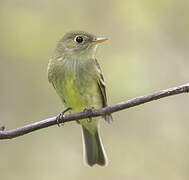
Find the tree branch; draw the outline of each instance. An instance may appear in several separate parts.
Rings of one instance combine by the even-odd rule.
[[[63,119],[60,120],[60,123],[64,123],[66,122],[78,120],[86,118],[93,117],[101,116],[107,114],[112,113],[126,109],[142,104],[155,100],[166,97],[178,94],[185,93],[189,92],[189,83],[177,87],[171,88],[153,93],[145,96],[142,96],[126,101],[113,105],[97,110],[95,110],[65,115]],[[57,124],[57,120],[55,119],[58,117],[53,117],[37,122],[18,128],[10,130],[5,130],[4,126],[0,127],[0,139],[9,139],[24,135],[37,130],[51,126]]]

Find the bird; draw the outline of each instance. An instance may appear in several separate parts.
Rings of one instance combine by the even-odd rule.
[[[99,109],[107,106],[107,99],[105,85],[104,80],[100,66],[95,56],[98,44],[107,40],[107,38],[103,37],[98,37],[90,33],[83,31],[72,31],[65,34],[57,44],[55,49],[54,54],[50,60],[48,66],[48,80],[53,86],[59,96],[65,107],[69,109],[71,113],[75,113],[95,109]],[[108,162],[107,156],[105,152],[99,132],[99,118],[95,117],[96,118],[78,120],[78,122],[82,127],[83,151],[84,162],[90,166],[94,166],[96,164],[102,166],[107,166]],[[112,119],[111,114],[107,114],[102,117],[109,123]]]

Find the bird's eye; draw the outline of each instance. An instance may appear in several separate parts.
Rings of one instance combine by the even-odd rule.
[[[83,38],[81,36],[77,36],[75,40],[77,41],[75,42],[82,43],[83,42]]]

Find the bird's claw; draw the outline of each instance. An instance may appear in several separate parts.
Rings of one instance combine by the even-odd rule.
[[[57,116],[56,119],[58,125],[60,128],[60,123],[63,127],[64,125],[64,119],[65,115],[64,114],[68,111],[72,109],[70,108],[68,108],[66,109]]]
[[[89,109],[91,108],[86,108],[85,107],[84,112],[86,112],[90,114],[92,113],[94,108]],[[92,117],[89,117],[87,121],[90,123],[92,121]]]
[[[65,117],[63,112],[61,112],[56,118],[57,124],[60,128],[60,123],[63,127],[64,123],[65,122],[61,122],[59,121],[63,121],[64,117]]]

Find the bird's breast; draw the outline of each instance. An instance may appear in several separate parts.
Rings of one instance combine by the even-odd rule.
[[[67,107],[71,107],[75,112],[81,111],[86,108],[100,108],[102,103],[101,100],[99,89],[98,87],[96,74],[94,65],[92,61],[92,60],[83,61],[81,62],[77,60],[65,60],[60,63],[60,61],[56,68],[55,73],[53,80],[53,84],[57,92]]]

